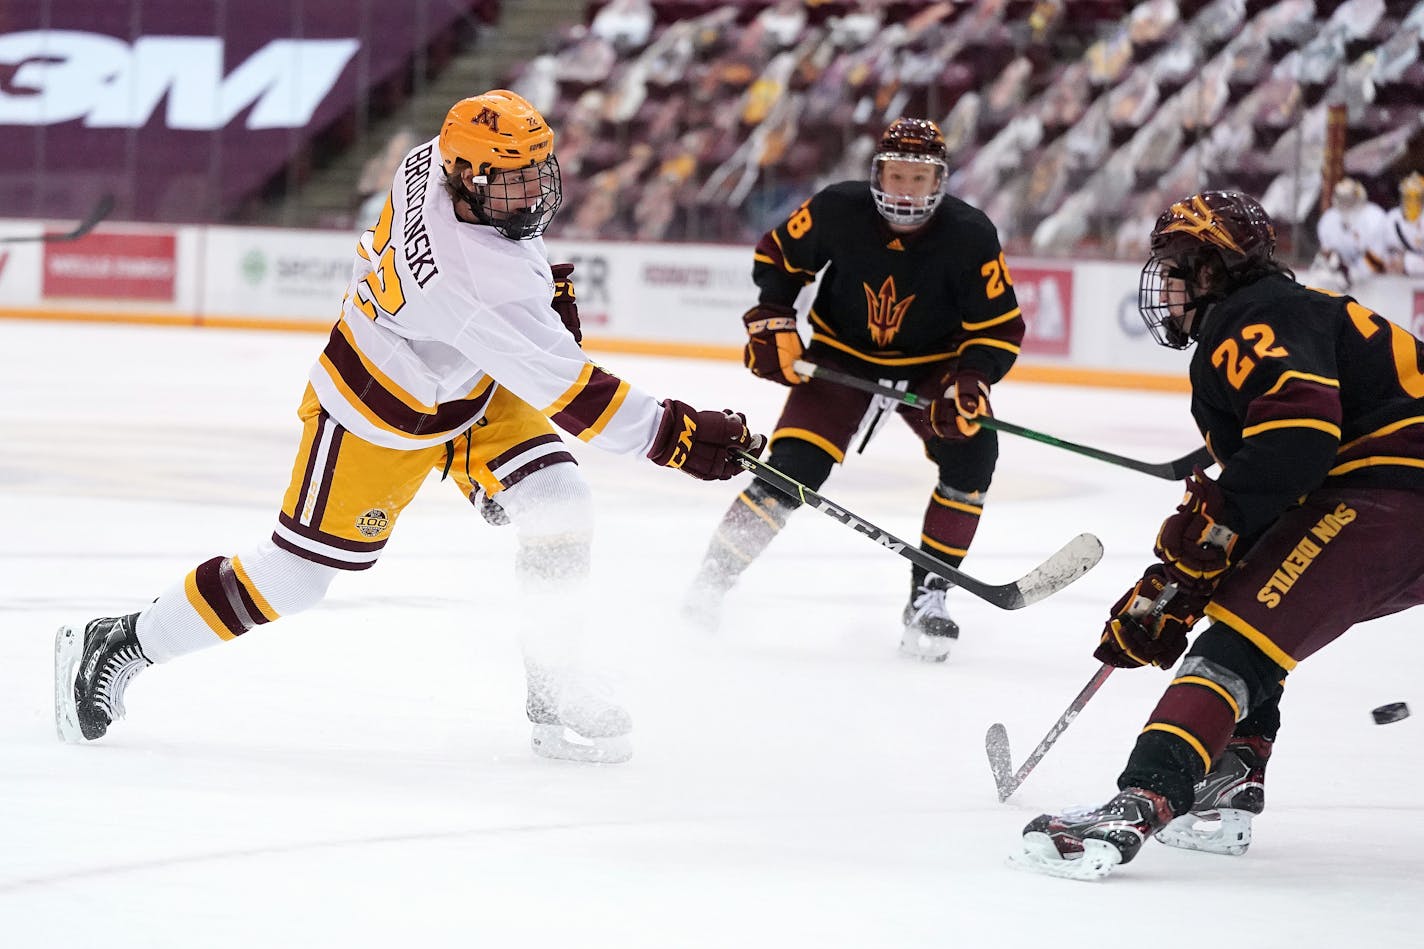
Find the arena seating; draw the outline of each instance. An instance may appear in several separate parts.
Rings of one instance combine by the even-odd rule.
[[[564,32],[508,82],[546,110],[559,129],[570,202],[551,232],[554,236],[750,242],[826,182],[864,176],[876,133],[899,115],[922,115],[942,123],[952,154],[951,190],[990,213],[1010,251],[1038,254],[1138,254],[1125,231],[1169,198],[1204,187],[1237,187],[1256,193],[1283,224],[1305,222],[1317,209],[1327,106],[1341,103],[1348,112],[1346,170],[1386,203],[1418,144],[1424,81],[1420,55],[1424,2],[1301,0],[968,0],[964,2],[612,0],[591,6],[587,24]]]

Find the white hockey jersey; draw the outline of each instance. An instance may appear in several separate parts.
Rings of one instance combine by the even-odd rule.
[[[1424,213],[1411,221],[1405,218],[1402,207],[1396,206],[1388,211],[1386,217],[1386,235],[1387,247],[1391,253],[1402,258],[1402,269],[1404,273],[1413,276],[1424,275]]]
[[[1343,266],[1350,281],[1355,282],[1371,275],[1384,272],[1386,257],[1385,212],[1377,204],[1366,202],[1348,211],[1343,211],[1335,205],[1322,214],[1316,227],[1321,253],[1334,252]]]
[[[458,221],[444,182],[435,138],[412,149],[401,163],[378,222],[361,236],[341,315],[309,378],[324,409],[351,433],[376,445],[411,450],[448,441],[481,419],[497,384],[505,387],[577,438],[616,453],[646,453],[663,412],[657,400],[590,362],[552,310],[553,280],[542,239],[519,241],[506,238],[493,228]]]

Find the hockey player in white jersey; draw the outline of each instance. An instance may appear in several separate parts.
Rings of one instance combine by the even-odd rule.
[[[1424,176],[1415,171],[1400,181],[1399,187],[1400,203],[1386,213],[1385,236],[1390,271],[1411,276],[1424,276],[1424,212]]]
[[[1318,251],[1307,278],[1310,285],[1337,292],[1352,290],[1386,270],[1386,214],[1379,205],[1369,200],[1361,182],[1351,178],[1344,178],[1333,188],[1333,205],[1323,212],[1317,224]]]
[[[373,566],[402,512],[433,469],[455,485],[490,521],[512,524],[518,538],[516,569],[529,628],[522,630],[534,751],[544,756],[608,762],[627,760],[631,717],[588,685],[580,670],[578,606],[588,577],[592,520],[590,490],[553,424],[584,441],[619,454],[639,454],[703,480],[724,480],[741,471],[734,453],[761,449],[740,413],[696,410],[672,398],[659,401],[589,361],[577,343],[577,319],[567,264],[551,269],[541,236],[560,206],[562,190],[552,131],[527,100],[498,89],[454,104],[438,136],[411,149],[397,171],[378,221],[362,235],[339,321],[314,366],[298,413],[305,427],[289,485],[271,538],[236,555],[209,558],[139,612],[61,628],[56,639],[56,721],[61,738],[74,742],[98,740],[123,712],[123,694],[132,677],[147,667],[229,639],[318,603],[336,574]]]

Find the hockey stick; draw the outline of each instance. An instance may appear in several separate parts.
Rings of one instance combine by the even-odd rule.
[[[85,218],[71,231],[60,233],[45,233],[35,236],[0,237],[0,243],[55,242],[64,242],[77,240],[85,236],[104,220],[113,209],[115,201],[111,194],[104,194]]]
[[[898,538],[832,502],[750,454],[737,452],[739,463],[756,477],[790,497],[796,498],[848,526],[902,557],[980,598],[1005,610],[1019,609],[1043,599],[1064,588],[1086,573],[1101,559],[1103,548],[1097,537],[1087,533],[1077,536],[1045,561],[1017,581],[1004,584],[991,584],[974,578],[936,556]]]
[[[1185,457],[1164,463],[1146,462],[1068,441],[990,416],[985,416],[976,420],[984,427],[1033,440],[1102,461],[1163,479],[1179,481],[1191,476],[1195,467],[1208,467],[1215,462],[1205,445]],[[870,393],[894,399],[909,407],[926,410],[930,401],[919,396],[803,360],[797,360],[793,365],[796,372],[806,377],[819,378]]]
[[[1068,706],[1026,760],[1016,771],[1012,770],[1010,748],[1006,727],[1001,723],[993,723],[986,732],[985,745],[999,800],[1002,804],[1016,791],[1108,678],[1116,667],[1104,662],[1093,676]],[[1177,583],[1168,583],[1154,601],[1146,616],[1150,620],[1159,619],[1178,588]]]

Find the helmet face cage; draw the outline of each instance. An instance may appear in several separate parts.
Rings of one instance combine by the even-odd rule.
[[[1195,319],[1188,323],[1188,317],[1200,303],[1190,298],[1186,283],[1187,274],[1180,266],[1154,255],[1145,264],[1140,275],[1138,295],[1139,313],[1148,330],[1159,345],[1180,350],[1188,349],[1194,341]]]
[[[551,156],[521,169],[490,169],[475,178],[475,189],[466,197],[475,215],[480,221],[493,227],[506,237],[515,240],[526,240],[541,236],[549,225],[562,203],[561,174],[557,159]]]
[[[870,186],[878,211],[884,219],[893,225],[917,226],[930,218],[941,202],[948,169],[945,143],[939,128],[930,120],[901,118],[892,123],[882,136],[872,159],[870,174]],[[884,164],[890,161],[917,163],[933,166],[935,174],[935,188],[929,195],[909,195],[886,190],[882,180]]]

